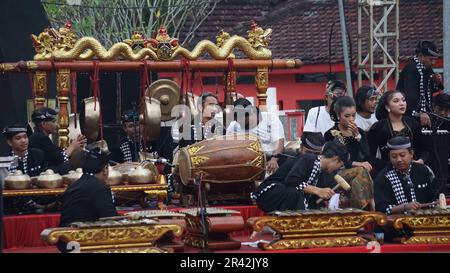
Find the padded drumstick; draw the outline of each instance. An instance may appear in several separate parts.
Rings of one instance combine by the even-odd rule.
[[[343,190],[348,191],[351,189],[351,186],[347,183],[343,177],[337,174],[334,177],[334,178],[337,183],[337,185],[331,190],[335,191],[339,188],[345,189]],[[321,198],[317,200],[316,203],[317,204],[321,203],[324,200]]]

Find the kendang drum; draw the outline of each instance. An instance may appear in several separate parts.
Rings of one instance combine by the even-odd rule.
[[[208,193],[208,201],[215,199],[212,194],[217,194],[218,201],[225,204],[232,200],[237,200],[241,197],[249,202],[249,193],[255,188],[255,183],[264,179],[266,159],[259,140],[256,137],[248,135],[229,135],[227,136],[219,136],[190,145],[179,150],[178,159],[178,174],[183,185],[183,192],[186,192],[186,188],[194,188],[194,177],[201,177],[202,181],[206,183],[206,189]]]

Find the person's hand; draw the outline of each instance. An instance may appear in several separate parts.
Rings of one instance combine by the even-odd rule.
[[[368,171],[369,173],[371,172],[373,168],[370,163],[366,161],[367,162],[353,162],[353,164],[352,165],[356,167],[362,167]]]
[[[427,115],[429,114],[424,113],[420,113],[420,122],[422,126],[426,126],[431,127],[431,121],[429,116]]]
[[[72,152],[76,150],[80,150],[85,147],[85,146],[87,142],[87,138],[83,135],[78,135],[77,138],[72,141],[68,147],[66,151],[66,154],[67,152],[68,156],[71,156]]]
[[[335,193],[331,188],[317,188],[317,190],[316,195],[322,199],[327,200],[331,198]]]
[[[359,131],[357,126],[354,122],[350,122],[349,124],[349,128],[351,132],[353,137],[357,137],[359,134],[360,136]]]
[[[277,160],[274,158],[273,158],[267,162],[266,165],[266,171],[270,174],[271,174],[276,171],[279,167]]]
[[[405,206],[404,204],[404,210],[407,211],[412,210],[416,210],[421,208],[421,204],[418,202],[414,201],[409,203],[408,202]]]

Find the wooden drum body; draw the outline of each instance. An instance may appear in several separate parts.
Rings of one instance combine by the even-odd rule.
[[[241,182],[254,182],[264,179],[265,171],[265,156],[260,143],[258,139],[252,136],[246,135],[241,135],[237,136],[220,136],[199,142],[181,149],[177,159],[179,165],[178,170],[181,181],[184,185],[192,184],[195,177],[202,175],[202,181],[210,183],[223,184]]]

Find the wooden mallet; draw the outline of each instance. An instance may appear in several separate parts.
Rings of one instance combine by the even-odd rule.
[[[331,190],[335,191],[339,188],[341,188],[346,191],[349,191],[351,188],[351,186],[347,183],[343,177],[337,174],[334,177],[334,178],[337,183],[337,185]],[[317,200],[316,203],[317,204],[321,203],[324,200],[321,198]]]

